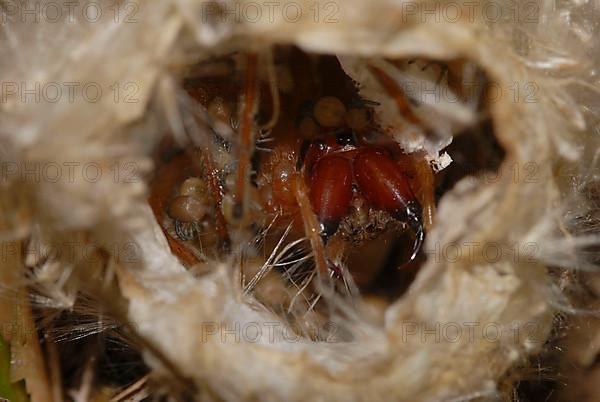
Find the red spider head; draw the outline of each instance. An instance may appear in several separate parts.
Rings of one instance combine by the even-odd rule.
[[[405,222],[417,234],[412,258],[416,256],[423,237],[421,218],[421,207],[412,190],[405,172],[394,158],[392,152],[384,147],[375,146],[358,139],[355,133],[347,129],[336,132],[324,135],[322,139],[314,140],[305,146],[300,160],[310,192],[311,204],[321,224],[321,235],[325,241],[337,232],[340,222],[349,215],[353,199],[360,197],[365,200],[371,210],[384,212],[397,221]]]

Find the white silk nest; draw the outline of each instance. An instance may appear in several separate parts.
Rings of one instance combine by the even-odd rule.
[[[32,180],[12,175],[3,183],[2,234],[4,241],[20,245],[26,238],[56,244],[94,242],[110,249],[112,244],[135,244],[140,257],[133,264],[115,254],[111,269],[121,294],[128,300],[127,317],[145,341],[144,358],[159,379],[185,379],[199,400],[338,401],[418,401],[484,399],[500,395],[499,383],[509,370],[541,350],[552,326],[552,317],[563,301],[546,268],[550,265],[567,269],[579,267],[578,248],[596,240],[569,235],[565,212],[579,209],[580,199],[556,169],[589,160],[594,110],[590,104],[593,62],[585,56],[592,49],[593,35],[585,18],[586,2],[555,10],[543,1],[533,3],[538,13],[536,23],[505,18],[492,24],[479,14],[487,1],[472,9],[476,17],[452,22],[406,11],[407,2],[343,0],[336,15],[338,23],[315,22],[308,12],[292,24],[276,12],[272,22],[265,18],[253,23],[207,15],[205,2],[192,0],[138,1],[134,24],[103,17],[98,23],[85,22],[77,12],[73,22],[23,21],[9,17],[0,35],[5,55],[0,61],[1,82],[34,83],[95,82],[105,91],[97,103],[84,99],[78,90],[72,100],[65,94],[56,102],[21,102],[20,93],[5,91],[0,113],[3,160],[14,164],[72,164],[73,180]],[[171,132],[180,140],[187,138],[183,128],[182,96],[173,68],[211,55],[251,49],[259,52],[275,44],[294,44],[307,52],[337,54],[346,72],[360,85],[361,91],[381,102],[377,119],[393,129],[401,118],[366,72],[365,60],[418,57],[437,60],[466,59],[478,65],[505,94],[488,106],[497,139],[507,153],[495,181],[465,178],[440,199],[435,224],[426,239],[426,250],[438,250],[451,243],[460,245],[464,256],[453,261],[431,254],[408,291],[386,310],[384,323],[373,322],[368,313],[336,301],[347,314],[343,325],[352,336],[352,342],[317,342],[287,337],[285,324],[240,289],[238,273],[226,264],[215,264],[209,275],[195,276],[173,256],[146,200],[148,188],[144,181],[153,168],[150,155],[159,139]],[[69,309],[82,282],[97,275],[101,267],[82,258],[65,259],[41,265],[28,280],[51,295],[48,307]],[[423,150],[442,168],[451,163],[442,151],[457,131],[440,129],[444,135],[432,141],[420,131],[394,137],[408,151]],[[434,102],[425,106],[433,121],[467,124],[474,117],[455,103]],[[24,377],[34,401],[52,400],[47,381],[14,368],[13,379]],[[206,333],[211,323],[263,331],[257,343],[247,337]],[[25,260],[18,256],[3,260],[2,275],[10,286],[19,286]],[[136,103],[115,102],[109,86],[137,83]],[[137,181],[114,180],[113,165],[135,162]],[[513,180],[512,166],[536,165],[536,181]],[[515,95],[513,84],[536,83],[535,103],[524,102],[525,92]],[[535,259],[515,258],[514,245],[536,244]],[[85,163],[100,165],[99,181],[86,180]],[[492,263],[482,252],[492,242],[503,251]],[[315,2],[295,1],[304,11]],[[409,3],[420,10],[435,3]],[[573,177],[583,177],[585,170],[573,169]],[[108,14],[110,2],[100,2]],[[526,40],[525,50],[516,48]]]

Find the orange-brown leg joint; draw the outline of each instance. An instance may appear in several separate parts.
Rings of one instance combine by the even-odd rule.
[[[207,181],[210,192],[215,202],[215,228],[219,241],[219,249],[223,252],[229,252],[230,248],[230,240],[225,218],[223,215],[221,207],[222,205],[222,194],[220,180],[217,168],[215,166],[209,153],[205,152],[202,158],[204,170],[207,175]]]
[[[435,198],[434,189],[435,187],[433,171],[428,161],[421,154],[415,154],[412,159],[416,175],[414,182],[416,183],[411,183],[411,186],[414,190],[422,206],[423,214],[423,223],[426,230],[429,230],[433,225],[435,213]]]
[[[258,90],[257,77],[257,55],[252,53],[247,55],[244,89],[243,102],[243,110],[241,115],[240,128],[239,156],[238,161],[238,173],[237,178],[234,209],[233,214],[236,219],[242,219],[245,198],[246,188],[248,181],[250,164],[253,148],[253,121],[255,109],[257,105]]]
[[[314,255],[315,262],[318,272],[325,274],[327,271],[327,263],[324,246],[321,236],[321,229],[317,217],[313,211],[311,204],[307,187],[302,175],[298,174],[294,178],[294,190],[296,199],[301,215],[304,226],[305,233],[311,245]]]

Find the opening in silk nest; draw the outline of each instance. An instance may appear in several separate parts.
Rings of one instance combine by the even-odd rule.
[[[595,178],[586,170],[596,162],[586,134],[591,120],[573,86],[586,88],[583,64],[550,52],[542,37],[519,21],[494,24],[481,18],[453,21],[424,19],[391,1],[380,7],[356,0],[340,5],[338,24],[327,24],[304,15],[294,24],[275,13],[275,19],[251,23],[207,12],[206,3],[190,1],[132,2],[136,24],[105,18],[91,25],[83,16],[65,24],[11,20],[0,41],[11,54],[0,65],[1,81],[26,83],[93,82],[109,94],[92,103],[79,91],[56,102],[23,102],[14,88],[4,93],[1,156],[12,166],[71,166],[73,173],[56,180],[32,180],[6,170],[0,223],[13,252],[3,258],[0,277],[7,287],[0,305],[1,320],[35,330],[2,335],[14,358],[6,362],[13,384],[6,391],[37,401],[165,397],[175,400],[445,400],[491,399],[510,394],[529,358],[544,349],[556,312],[568,307],[564,271],[593,265],[585,252],[595,245],[596,235],[581,229],[581,219],[592,208],[576,185],[594,186]],[[90,163],[98,167],[97,181],[86,174]],[[516,37],[530,42],[528,52],[515,44]]]

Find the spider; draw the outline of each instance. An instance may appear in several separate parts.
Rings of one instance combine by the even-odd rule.
[[[311,205],[319,220],[321,235],[325,241],[337,232],[343,219],[349,224],[358,223],[351,229],[345,228],[345,237],[359,243],[364,235],[361,229],[372,227],[383,229],[387,220],[394,219],[406,223],[415,233],[416,240],[410,260],[414,259],[423,239],[422,209],[411,187],[406,173],[395,160],[405,155],[393,152],[391,146],[386,147],[369,144],[352,130],[348,129],[325,135],[322,139],[314,140],[306,144],[306,152],[299,161],[310,189]]]
[[[310,138],[276,146],[269,158],[262,165],[257,182],[267,211],[292,218],[296,226],[303,227],[306,235],[310,240],[317,258],[325,253],[323,249],[331,238],[339,234],[343,239],[358,245],[381,234],[391,225],[399,223],[414,231],[414,242],[408,262],[414,261],[424,239],[422,208],[412,187],[418,173],[414,168],[413,157],[403,153],[396,144],[384,135],[373,130],[369,120],[371,113],[364,107],[354,106],[347,110],[344,104],[336,97],[326,96],[317,101],[310,116],[305,116],[299,123],[301,134]],[[338,268],[328,258],[322,257],[316,263],[321,270]]]
[[[333,237],[358,245],[366,240],[375,238],[390,226],[403,226],[415,234],[408,262],[417,256],[433,214],[433,182],[431,170],[422,155],[404,153],[397,144],[384,134],[378,132],[372,120],[373,112],[363,100],[344,102],[335,96],[323,96],[308,107],[288,106],[280,111],[280,96],[277,86],[271,83],[272,118],[260,128],[255,115],[264,107],[260,102],[261,84],[258,78],[259,58],[257,54],[248,54],[243,63],[244,76],[235,128],[239,136],[234,147],[235,171],[234,180],[228,184],[224,172],[211,158],[210,152],[202,151],[206,178],[189,178],[180,185],[180,193],[169,203],[168,214],[174,221],[175,235],[181,240],[191,240],[210,219],[214,219],[221,242],[230,242],[230,232],[247,230],[248,222],[265,227],[265,215],[289,223],[300,237],[304,235],[309,240],[318,273],[330,273],[338,269],[326,251]],[[375,67],[371,67],[371,72],[396,102],[401,113],[413,124],[421,123],[411,110],[406,98],[390,77]],[[265,151],[255,151],[254,147],[266,140],[272,140],[274,147]],[[223,99],[219,98],[219,108],[211,108],[223,115],[233,114],[222,107]],[[259,165],[253,166],[255,152],[261,153]],[[293,116],[289,109],[300,110],[300,115]],[[232,120],[230,116],[219,116],[222,121]],[[208,111],[211,105],[204,105]]]

